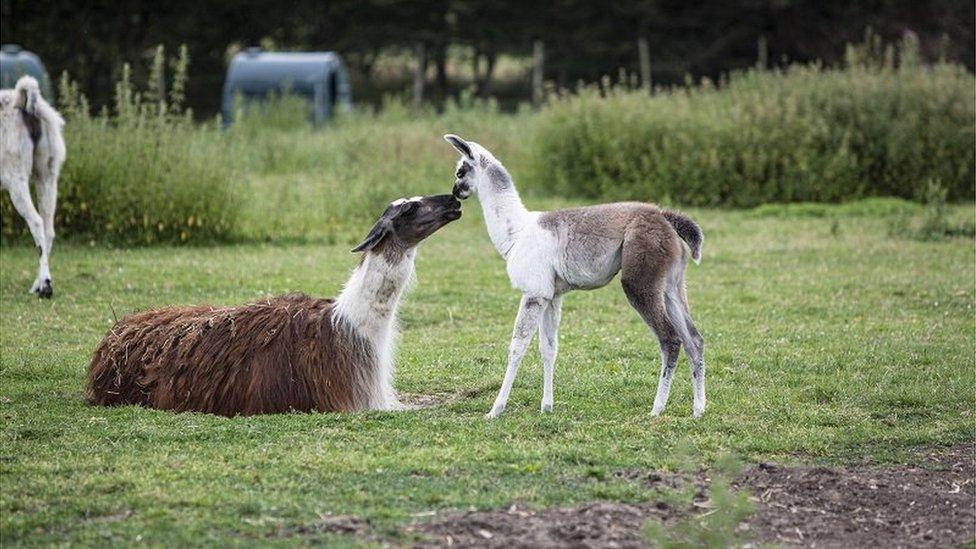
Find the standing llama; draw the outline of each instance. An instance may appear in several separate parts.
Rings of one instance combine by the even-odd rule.
[[[136,404],[164,410],[204,412],[227,416],[300,411],[338,412],[370,409],[389,410],[400,406],[393,386],[393,351],[397,304],[414,271],[415,247],[438,229],[461,216],[460,203],[450,195],[395,200],[390,204],[361,244],[352,251],[366,252],[337,299],[318,299],[299,294],[272,298],[237,307],[217,308],[206,306],[164,308],[134,314],[117,323],[105,336],[92,357],[87,384],[87,400],[100,405]]]
[[[621,283],[630,303],[656,335],[660,343],[662,367],[652,415],[659,415],[666,405],[681,345],[690,358],[693,387],[693,415],[699,418],[705,410],[703,340],[692,321],[685,290],[684,275],[687,255],[698,263],[704,236],[697,224],[684,215],[662,209],[653,204],[632,202],[608,204],[549,212],[530,212],[525,208],[506,168],[483,147],[450,134],[443,136],[461,155],[452,194],[462,199],[476,193],[481,203],[490,239],[505,261],[511,284],[523,292],[508,353],[508,364],[503,383],[488,417],[493,418],[503,413],[524,352],[538,329],[544,373],[542,412],[553,410],[553,376],[563,295],[572,290],[586,290],[604,287],[621,271]]]
[[[62,136],[63,118],[41,95],[37,81],[33,77],[23,76],[16,83],[14,89],[0,90],[0,187],[7,190],[15,208],[26,222],[40,255],[38,273],[29,291],[42,298],[53,297],[53,287],[48,263],[54,238],[54,221],[59,173],[66,156],[65,144]],[[40,212],[35,207],[31,197],[29,182],[33,172]]]

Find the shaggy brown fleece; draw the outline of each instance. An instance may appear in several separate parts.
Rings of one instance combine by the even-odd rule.
[[[368,407],[376,365],[370,346],[348,328],[333,325],[333,300],[291,294],[232,308],[214,308],[207,306],[165,308],[138,313],[124,318],[108,332],[92,357],[88,378],[86,396],[91,403],[102,405],[137,404],[162,410],[207,412],[227,416],[298,411],[351,411]]]

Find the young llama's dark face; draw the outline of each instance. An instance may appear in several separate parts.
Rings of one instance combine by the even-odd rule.
[[[462,200],[477,192],[477,182],[480,170],[475,151],[479,146],[468,142],[453,134],[448,134],[443,137],[450,144],[462,155],[457,164],[455,172],[455,179],[452,191],[453,196]]]
[[[475,168],[472,161],[462,158],[457,165],[455,175],[455,180],[452,191],[453,196],[462,200],[468,198],[476,188],[474,180],[475,176]]]

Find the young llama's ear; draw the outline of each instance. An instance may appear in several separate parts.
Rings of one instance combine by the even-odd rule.
[[[459,137],[453,134],[447,134],[442,137],[448,142],[465,157],[470,160],[475,161],[472,150],[466,141]]]

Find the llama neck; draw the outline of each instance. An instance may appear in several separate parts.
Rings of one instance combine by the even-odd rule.
[[[396,309],[403,291],[409,283],[414,271],[415,248],[397,249],[394,244],[388,243],[381,249],[375,249],[367,252],[338,297],[334,306],[333,323],[346,325],[366,341],[374,354],[373,367],[364,369],[358,373],[362,384],[360,388],[364,393],[368,408],[385,410],[396,409],[399,405],[393,384],[394,371],[393,356],[396,327]]]
[[[479,199],[481,203],[484,217],[490,238],[497,251],[506,258],[523,227],[528,223],[529,213],[523,204],[514,183],[506,170],[497,161],[487,169],[489,181],[484,192],[479,191]]]
[[[367,252],[360,264],[355,270],[336,300],[336,315],[357,330],[359,334],[378,348],[388,345],[395,324],[396,310],[400,298],[414,271],[415,250],[411,249],[395,252],[388,249]]]

